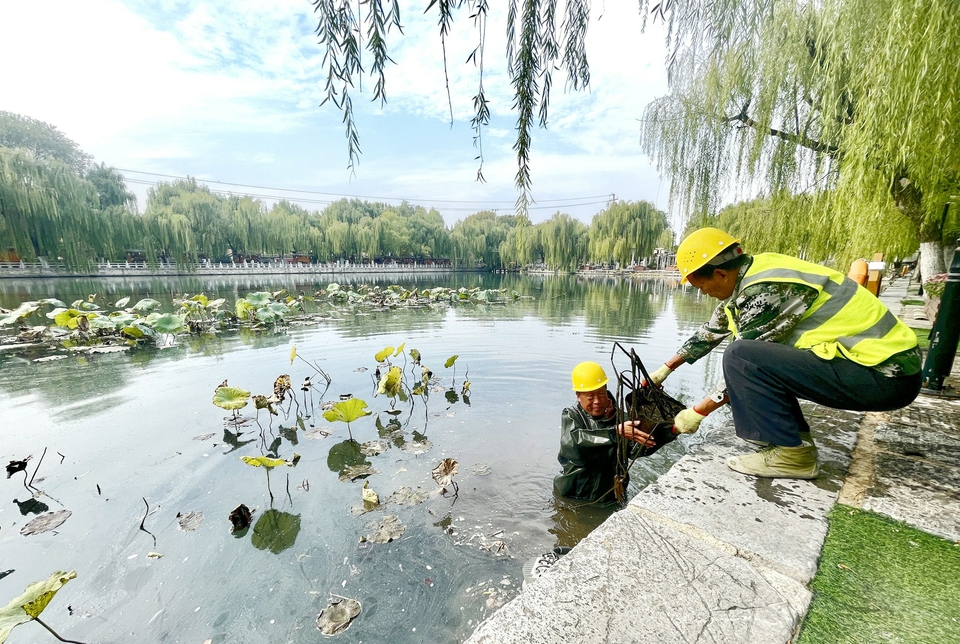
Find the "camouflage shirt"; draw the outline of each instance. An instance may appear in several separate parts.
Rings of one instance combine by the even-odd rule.
[[[693,363],[707,354],[732,334],[724,308],[728,303],[737,323],[740,338],[745,339],[784,343],[805,312],[818,297],[817,290],[807,285],[791,283],[762,282],[751,285],[739,292],[740,283],[752,263],[751,258],[740,269],[732,300],[721,301],[709,319],[682,346],[676,353],[688,363]],[[917,374],[922,368],[920,350],[916,347],[891,356],[885,361],[873,367],[888,377]]]

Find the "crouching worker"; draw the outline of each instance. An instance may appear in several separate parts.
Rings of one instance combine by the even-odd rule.
[[[563,409],[561,417],[561,439],[558,459],[564,470],[554,479],[554,490],[558,495],[582,501],[606,503],[615,501],[614,480],[617,473],[618,435],[641,445],[654,446],[652,436],[640,430],[641,420],[617,423],[617,410],[614,398],[607,389],[608,379],[602,367],[594,362],[582,362],[572,370],[572,389],[576,393],[577,405]]]
[[[703,228],[689,235],[678,247],[677,259],[682,281],[721,301],[710,319],[650,378],[657,386],[680,364],[696,362],[729,337],[733,340],[725,350],[722,363],[726,389],[679,413],[674,422],[679,433],[695,432],[705,415],[730,402],[737,436],[761,447],[760,451],[729,458],[727,465],[735,471],[760,477],[811,479],[819,474],[818,454],[798,401],[804,399],[833,408],[861,411],[885,411],[904,407],[917,397],[921,383],[921,360],[915,333],[889,311],[875,296],[836,270],[784,255],[769,253],[744,255],[737,238],[714,228]]]

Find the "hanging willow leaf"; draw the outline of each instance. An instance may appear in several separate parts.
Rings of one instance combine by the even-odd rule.
[[[22,595],[12,600],[0,610],[0,643],[4,642],[10,634],[14,627],[36,618],[40,615],[63,585],[77,576],[75,571],[65,572],[57,571],[46,580],[30,584]]]
[[[250,396],[250,392],[236,387],[222,386],[218,387],[213,398],[213,404],[226,410],[237,410],[246,406]]]

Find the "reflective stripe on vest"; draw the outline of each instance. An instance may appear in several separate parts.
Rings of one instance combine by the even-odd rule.
[[[788,256],[769,253],[755,255],[752,264],[741,281],[737,295],[746,287],[760,282],[793,283],[806,285],[817,290],[818,295],[784,343],[803,349],[809,349],[824,359],[833,359],[839,351],[844,357],[867,366],[879,364],[893,355],[917,346],[915,333],[896,317],[873,295],[837,271]],[[737,326],[729,307],[724,307],[733,335],[738,335]]]

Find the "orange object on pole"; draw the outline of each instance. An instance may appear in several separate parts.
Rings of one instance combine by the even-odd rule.
[[[863,287],[867,282],[869,270],[867,261],[863,259],[858,259],[852,262],[848,277]]]

